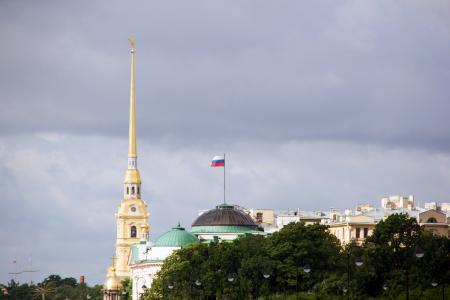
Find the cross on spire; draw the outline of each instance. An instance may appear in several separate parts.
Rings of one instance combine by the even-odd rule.
[[[112,265],[115,269],[115,262],[117,259],[117,258],[114,254],[111,258],[112,262]]]

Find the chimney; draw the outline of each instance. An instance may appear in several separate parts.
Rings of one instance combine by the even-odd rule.
[[[83,275],[81,275],[79,279],[79,283],[82,284],[86,283],[85,282],[85,276]]]

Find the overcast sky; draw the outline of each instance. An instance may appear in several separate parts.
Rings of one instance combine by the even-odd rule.
[[[138,114],[138,151],[144,197],[149,206],[152,241],[180,221],[188,229],[200,209],[211,208],[222,201],[222,170],[209,168],[211,157],[227,152],[227,201],[247,207],[312,210],[353,207],[360,202],[379,205],[381,197],[392,194],[415,195],[418,204],[429,201],[450,202],[450,2],[445,0],[413,1],[155,1],[4,1],[0,3],[0,282],[9,281],[16,257],[18,270],[29,269],[28,256],[33,256],[34,278],[40,280],[52,273],[75,277],[84,274],[90,284],[103,282],[106,269],[114,252],[115,226],[114,214],[121,199],[127,152],[130,53],[127,36],[136,35],[136,95]],[[18,275],[20,281],[29,281],[29,275]]]

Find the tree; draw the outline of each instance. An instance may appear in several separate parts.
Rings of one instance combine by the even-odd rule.
[[[24,284],[20,284],[17,282],[13,280],[11,280],[6,286],[2,284],[2,291],[0,294],[0,299],[18,299],[31,300],[32,298],[32,291],[35,287],[32,285]]]
[[[295,291],[306,291],[310,289],[317,283],[325,279],[330,273],[337,272],[342,264],[340,257],[340,244],[337,238],[328,231],[327,226],[318,224],[306,225],[302,222],[298,222],[289,224],[279,231],[274,233],[269,239],[269,251],[271,258],[275,261],[276,285],[276,289]],[[303,270],[307,265],[311,268],[311,272],[306,274]]]
[[[56,293],[56,289],[53,282],[45,282],[45,281],[41,284],[40,284],[34,289],[33,294],[33,298],[35,299],[39,299],[45,300]]]
[[[125,279],[121,281],[122,287],[119,292],[121,300],[130,300],[132,297],[132,281],[128,278]]]
[[[372,298],[377,299],[398,299],[401,292],[407,284],[418,288],[411,290],[411,295],[423,298],[436,298],[438,292],[431,287],[431,279],[436,278],[441,287],[448,283],[450,274],[450,240],[445,237],[437,237],[423,232],[415,219],[405,215],[392,215],[377,225],[372,236],[362,245],[353,242],[342,247],[336,237],[329,233],[327,226],[316,224],[292,223],[270,236],[249,235],[241,237],[231,242],[215,242],[190,245],[175,252],[167,258],[152,285],[144,295],[142,299],[255,299],[261,296],[268,300],[281,293],[288,297],[303,299],[341,299],[344,294],[343,288],[349,286],[347,294],[352,299]],[[422,258],[417,258],[415,254],[418,246],[422,246],[426,255]],[[356,266],[355,261],[362,258],[363,266]],[[389,285],[387,291],[382,288],[385,282]]]
[[[62,280],[61,276],[53,274],[49,276],[43,280],[42,284],[45,284],[50,283],[54,286],[57,287],[62,285],[63,284],[63,280]]]
[[[371,278],[366,278],[364,289],[373,295],[381,292],[383,283],[389,282],[392,285],[399,277],[404,283],[407,295],[409,293],[410,279],[410,269],[417,259],[414,255],[417,247],[417,243],[422,234],[422,230],[418,224],[416,219],[411,217],[407,214],[393,214],[384,220],[380,221],[375,228],[373,234],[366,240],[365,245],[367,253],[367,264],[373,268],[373,273]]]

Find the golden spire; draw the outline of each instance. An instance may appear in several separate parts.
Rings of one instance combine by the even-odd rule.
[[[130,104],[129,127],[129,138],[128,161],[128,168],[126,172],[125,179],[125,184],[141,184],[140,176],[139,172],[137,168],[137,157],[136,134],[136,119],[135,96],[135,67],[134,60],[135,44],[136,42],[134,37],[130,37],[129,40],[131,47],[131,69],[130,92]],[[139,197],[139,192],[137,196]]]
[[[135,75],[134,58],[135,44],[136,42],[133,36],[129,38],[129,40],[131,47],[131,71],[130,94],[130,106],[129,129],[129,146],[128,157],[137,157],[136,140],[136,122],[135,99]]]

